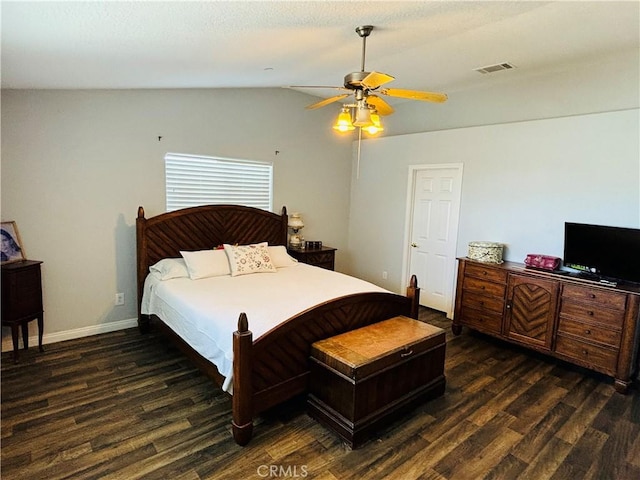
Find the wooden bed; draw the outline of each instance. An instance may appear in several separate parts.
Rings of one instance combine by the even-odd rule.
[[[417,318],[419,305],[419,290],[415,276],[411,280],[406,296],[387,293],[365,293],[350,295],[323,303],[287,319],[277,327],[254,340],[249,329],[249,320],[238,305],[238,329],[233,335],[233,367],[232,428],[234,439],[240,445],[246,445],[252,437],[254,416],[307,390],[310,346],[316,341],[399,315]],[[191,208],[162,214],[146,219],[143,207],[139,207],[136,224],[137,250],[138,323],[142,332],[148,331],[151,318],[141,313],[141,303],[145,279],[151,266],[163,258],[180,258],[180,250],[206,250],[225,243],[242,245],[267,241],[271,245],[287,245],[287,215],[285,207],[280,215],[254,208],[232,205],[211,205]],[[213,364],[196,352],[158,318],[153,316],[159,326],[199,367],[220,386],[224,379]]]

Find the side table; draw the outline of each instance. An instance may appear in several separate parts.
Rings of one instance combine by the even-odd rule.
[[[323,246],[319,248],[308,248],[304,249],[292,248],[288,247],[288,253],[300,262],[324,268],[330,270],[335,270],[335,254],[336,248]]]
[[[2,319],[2,325],[11,327],[13,346],[13,355],[15,364],[19,361],[18,341],[19,329],[22,329],[24,349],[28,349],[28,323],[37,318],[38,327],[39,351],[43,351],[42,343],[43,331],[43,308],[41,274],[41,261],[26,260],[7,264],[1,266],[1,295],[2,305],[1,309]]]

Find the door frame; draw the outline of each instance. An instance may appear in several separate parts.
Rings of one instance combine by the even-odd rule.
[[[402,280],[402,291],[405,291],[409,283],[410,254],[414,208],[414,201],[416,182],[416,176],[419,171],[441,169],[457,169],[459,172],[461,184],[458,207],[454,214],[456,220],[455,225],[455,243],[454,248],[457,253],[457,243],[459,227],[459,215],[461,204],[463,172],[463,163],[446,163],[442,164],[421,164],[408,166],[408,184],[406,201],[405,224],[403,255]],[[452,293],[448,308],[446,314],[447,318],[452,319],[455,299],[455,288],[457,273],[457,269],[454,268],[451,281]],[[420,279],[418,279],[418,286],[420,286]]]

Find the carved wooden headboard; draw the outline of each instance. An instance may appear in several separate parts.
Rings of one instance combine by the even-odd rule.
[[[179,258],[181,250],[190,251],[210,249],[222,244],[249,244],[267,241],[270,245],[286,245],[288,216],[284,206],[280,215],[260,209],[236,205],[206,205],[169,212],[146,219],[143,207],[139,207],[136,223],[137,251],[138,308],[140,308],[144,283],[149,267],[164,258]]]

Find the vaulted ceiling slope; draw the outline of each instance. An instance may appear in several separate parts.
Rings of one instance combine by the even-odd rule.
[[[640,49],[640,1],[581,1],[466,1],[285,1],[125,2],[105,1],[58,2],[2,1],[2,89],[92,89],[281,87],[291,85],[342,85],[344,74],[360,70],[361,41],[354,30],[359,25],[372,24],[376,28],[367,41],[367,69],[393,74],[395,88],[451,92],[481,88],[501,74],[501,81],[513,81],[586,62],[597,62],[609,56]],[[473,69],[505,62],[517,68],[483,76]],[[299,89],[317,96],[333,96],[333,91]]]

